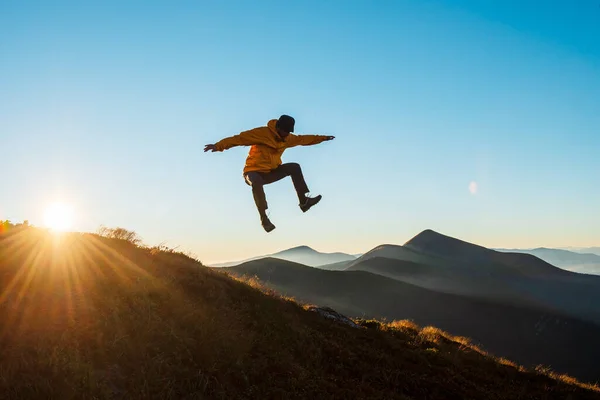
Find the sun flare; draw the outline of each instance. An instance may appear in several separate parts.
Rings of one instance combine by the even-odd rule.
[[[73,223],[73,209],[66,204],[57,202],[50,205],[46,208],[44,215],[44,223],[46,227],[52,230],[57,231],[63,232],[71,228]]]

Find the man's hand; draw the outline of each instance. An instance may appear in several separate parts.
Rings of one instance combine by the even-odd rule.
[[[217,151],[216,146],[213,144],[207,144],[206,146],[205,144],[204,152],[210,151],[214,152]]]

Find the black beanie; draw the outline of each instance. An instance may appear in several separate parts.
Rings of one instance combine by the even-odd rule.
[[[281,115],[277,122],[277,127],[287,132],[293,132],[294,130],[295,121],[294,118],[288,115]]]

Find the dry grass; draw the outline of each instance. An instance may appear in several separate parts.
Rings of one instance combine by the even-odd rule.
[[[454,337],[432,327],[421,328],[409,321],[356,321],[369,329],[357,329],[333,322],[305,310],[306,306],[278,296],[255,280],[238,280],[203,266],[192,257],[172,251],[135,246],[125,241],[90,235],[70,235],[57,239],[34,230],[0,237],[0,389],[3,399],[49,398],[140,399],[234,399],[343,399],[527,399],[534,398],[587,399],[598,398],[599,388],[584,385],[569,377],[553,376],[550,371],[525,371],[508,362],[494,359],[469,344],[468,340]]]
[[[492,360],[500,365],[508,367],[521,372],[533,373],[553,379],[567,384],[576,386],[596,392],[600,393],[600,385],[580,382],[575,378],[566,374],[559,374],[552,371],[551,368],[539,365],[531,371],[524,367],[502,357],[495,357],[479,347],[473,344],[470,339],[465,337],[452,335],[435,327],[427,326],[422,328],[412,321],[408,320],[397,320],[387,323],[382,324],[374,320],[368,321],[356,321],[366,326],[389,332],[399,332],[405,335],[407,334],[413,337],[412,342],[414,345],[425,346],[427,350],[433,350],[437,351],[441,347],[446,347],[442,352],[450,353],[459,349],[463,356],[470,352],[477,353],[489,360]],[[427,347],[428,344],[435,345],[435,348]]]

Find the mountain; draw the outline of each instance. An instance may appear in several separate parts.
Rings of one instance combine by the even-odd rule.
[[[532,249],[496,249],[497,251],[519,253],[524,253],[533,255],[553,265],[570,271],[582,273],[597,274],[600,272],[600,255],[596,254],[570,251],[562,249],[542,248],[536,248]]]
[[[267,255],[253,257],[245,260],[214,264],[210,267],[228,267],[238,265],[245,262],[266,258],[276,258],[296,262],[313,267],[317,267],[349,261],[356,259],[356,256],[340,252],[327,253],[319,252],[307,246],[298,246],[293,248],[288,249],[275,253]]]
[[[585,253],[590,253],[598,255],[600,255],[600,247],[589,247],[587,248],[583,248],[579,250],[580,252]]]
[[[519,252],[531,254],[552,264],[558,266],[564,265],[565,266],[579,264],[600,264],[600,256],[590,253],[581,253],[558,249],[546,248],[536,248],[534,249],[502,249],[499,251],[508,252]]]
[[[445,260],[439,258],[439,257],[422,253],[403,246],[388,244],[382,244],[369,251],[351,262],[348,268],[372,258],[378,257],[382,258],[395,259],[430,265],[437,265],[440,263],[445,263]]]
[[[600,276],[576,273],[556,267],[530,254],[505,252],[500,252],[444,235],[431,230],[425,230],[414,237],[402,246],[394,245],[378,246],[350,264],[349,270],[364,270],[381,274],[426,288],[443,292],[469,296],[502,302],[506,304],[542,307],[600,324]],[[426,266],[418,275],[405,273],[392,265],[398,261],[388,261],[389,266],[383,268],[382,261],[377,261],[377,267],[365,262],[374,258],[411,262]]]
[[[208,268],[186,255],[161,247],[151,248],[122,240],[81,233],[53,235],[29,227],[26,231],[0,234],[0,360],[0,391],[3,399],[216,399],[384,399],[397,400],[453,398],[461,399],[554,398],[596,399],[600,394],[600,388],[539,369],[526,369],[483,352],[464,340],[430,327],[420,327],[406,323],[390,323],[356,320],[358,327],[328,319],[329,311],[310,308],[267,292],[253,283],[233,279],[221,269]],[[573,363],[580,362],[574,352]]]
[[[295,262],[314,267],[347,261],[354,260],[354,256],[341,252],[325,253],[319,252],[307,246],[300,246],[276,253],[271,256],[272,257]]]
[[[421,325],[432,325],[459,336],[467,336],[497,356],[508,358],[526,366],[533,366],[539,364],[550,365],[555,370],[573,375],[581,379],[594,381],[600,379],[600,345],[596,343],[600,333],[600,326],[573,318],[560,313],[532,307],[519,307],[457,295],[442,293],[364,271],[329,271],[317,269],[278,259],[262,259],[225,269],[231,273],[240,276],[257,277],[261,283],[285,296],[290,296],[300,301],[331,307],[349,316],[361,318],[410,319]]]
[[[597,255],[600,255],[600,247],[568,247],[566,248],[561,248],[562,250],[566,250],[581,253],[589,253]]]
[[[413,262],[432,266],[471,269],[473,273],[478,271],[490,275],[515,275],[540,277],[563,276],[568,276],[572,273],[556,267],[528,254],[503,253],[441,234],[432,230],[424,230],[403,245],[380,245],[353,261],[350,267],[375,257],[394,259]]]
[[[404,246],[405,247],[421,253],[432,255],[448,260],[458,261],[465,265],[478,265],[496,274],[505,274],[544,278],[573,276],[571,272],[565,271],[529,254],[509,253],[500,252],[439,233],[432,230],[425,230],[408,241]]]

